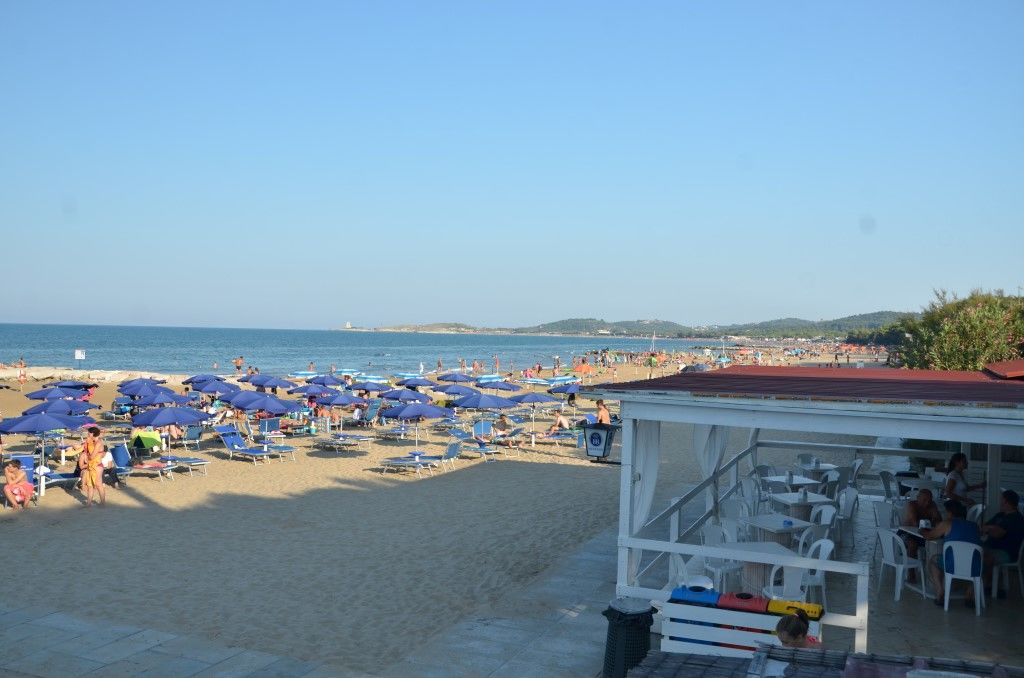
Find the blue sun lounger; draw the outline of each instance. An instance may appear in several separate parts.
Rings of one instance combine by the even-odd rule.
[[[215,427],[214,430],[220,437],[229,454],[229,459],[232,459],[236,455],[251,461],[256,465],[261,460],[269,462],[272,453],[268,450],[259,447],[255,448],[248,447],[244,442],[239,432],[233,426],[227,425]]]

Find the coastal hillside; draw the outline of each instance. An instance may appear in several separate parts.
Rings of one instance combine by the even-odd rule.
[[[558,335],[623,336],[643,336],[715,338],[725,335],[764,338],[783,338],[844,337],[854,333],[876,330],[890,326],[902,319],[920,315],[912,312],[878,311],[835,319],[814,321],[798,318],[784,318],[753,323],[692,327],[665,320],[633,320],[611,321],[593,318],[571,318],[520,328],[480,328],[462,323],[436,323],[375,328],[384,331],[471,333],[498,333]]]

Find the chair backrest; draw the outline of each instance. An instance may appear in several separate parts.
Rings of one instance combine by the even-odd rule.
[[[775,565],[772,569],[769,580],[773,586],[780,568],[782,572],[782,588],[781,592],[776,592],[773,598],[784,600],[802,600],[804,597],[803,580],[808,571],[803,568],[788,566]]]
[[[876,528],[889,529],[896,527],[898,515],[896,507],[888,502],[880,501],[874,501],[873,506]]]
[[[821,540],[826,539],[829,531],[829,525],[823,524],[814,524],[804,529],[801,534],[797,548],[798,555],[805,556],[808,552],[808,550],[812,545]]]
[[[456,428],[449,429],[449,434],[456,438],[460,441],[465,441],[473,439],[470,434]]]
[[[276,432],[280,430],[281,417],[275,417],[273,418],[264,419],[259,421],[259,430],[261,434],[264,434]]]
[[[834,542],[828,539],[819,539],[812,544],[808,550],[806,557],[811,558],[817,558],[820,560],[829,560],[831,557],[834,550]]]
[[[851,484],[855,484],[857,480],[864,463],[864,461],[862,458],[858,458],[853,461],[851,468],[851,476],[850,480]]]
[[[442,459],[448,460],[457,458],[461,451],[461,441],[456,441],[447,445],[445,453],[442,455]]]
[[[886,499],[891,500],[898,496],[895,484],[894,475],[889,471],[883,471],[885,470],[879,472],[879,477],[881,481]]]
[[[239,432],[231,427],[231,430],[223,432],[218,431],[223,443],[228,449],[235,450],[243,450],[247,448]]]
[[[702,541],[705,546],[714,546],[729,542],[727,530],[722,526],[709,522],[705,522],[701,528],[701,533]]]
[[[127,445],[123,443],[114,446],[110,448],[111,453],[115,466],[123,468],[129,467],[131,464],[131,457]]]
[[[228,424],[223,425],[213,426],[213,431],[219,435],[223,435],[228,433],[237,432],[237,430],[234,425]]]
[[[758,478],[762,478],[766,476],[770,476],[777,475],[773,466],[767,465],[762,464],[755,467],[754,470]]]
[[[943,548],[943,559],[945,566],[945,572],[955,578],[968,579],[973,579],[981,576],[982,549],[979,545],[963,541],[946,541]]]
[[[198,441],[201,439],[204,429],[202,425],[196,424],[187,426],[182,440],[189,441]]]
[[[721,518],[720,521],[721,526],[726,536],[726,542],[730,542],[734,543],[742,541],[741,536],[743,535],[743,531],[738,521],[731,518]]]
[[[967,516],[967,520],[976,523],[981,524],[983,520],[985,509],[985,504],[975,504],[968,509]]]
[[[907,555],[904,543],[895,530],[887,529],[881,529],[877,531],[877,536],[881,549],[883,562],[901,565],[905,564],[907,560]]]
[[[735,498],[730,498],[719,503],[720,511],[721,516],[737,520],[750,516],[748,505],[742,500]]]
[[[478,436],[491,434],[493,429],[492,422],[486,421],[479,421],[474,423],[472,429],[474,435]]]
[[[821,504],[813,508],[810,515],[810,522],[815,523],[832,526],[837,512],[836,507],[829,504]]]
[[[36,460],[34,455],[11,455],[9,459],[11,461],[18,460],[21,464],[21,468],[26,474],[26,481],[35,485],[35,472]]]
[[[846,487],[840,491],[838,495],[839,511],[840,517],[847,519],[852,518],[858,499],[858,493],[856,489],[852,487]]]

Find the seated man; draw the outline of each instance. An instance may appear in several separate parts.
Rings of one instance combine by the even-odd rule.
[[[943,504],[949,517],[930,530],[924,529],[920,531],[929,540],[944,538],[945,542],[960,541],[976,544],[980,544],[980,535],[977,524],[966,519],[966,507],[957,500],[948,500]],[[933,589],[938,592],[934,601],[936,605],[942,606],[944,602],[944,576],[946,563],[942,562],[943,555],[941,551],[935,555],[928,564],[929,573],[933,584]],[[974,595],[984,595],[984,592],[975,592],[971,585],[968,595],[967,604],[970,608],[974,606]]]
[[[943,521],[938,508],[933,499],[932,490],[923,487],[919,492],[917,498],[907,504],[901,523],[904,526],[917,528],[922,520],[930,520],[930,526],[934,527]],[[914,535],[902,533],[908,556],[917,559],[919,548],[924,545],[924,540]]]
[[[999,511],[981,529],[982,534],[988,537],[984,547],[984,580],[987,584],[991,581],[992,565],[1005,565],[1017,561],[1021,544],[1024,539],[1024,517],[1019,510],[1020,497],[1014,490],[1006,490],[1001,494]],[[1005,597],[1005,591],[998,591],[999,598]]]
[[[549,434],[553,434],[560,430],[567,430],[571,428],[571,424],[567,418],[563,413],[560,412],[556,414],[554,422],[547,432]]]

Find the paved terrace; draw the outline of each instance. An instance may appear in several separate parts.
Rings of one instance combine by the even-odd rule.
[[[601,614],[615,594],[616,530],[611,527],[585,543],[578,551],[559,560],[527,587],[457,622],[392,666],[381,668],[383,676],[556,676],[593,678],[602,674],[606,621]],[[101,624],[48,608],[5,609],[0,601],[0,672],[10,676],[63,677],[76,676],[247,676],[308,677],[364,675],[338,668],[241,648],[227,647],[198,638],[111,623]],[[894,603],[891,571],[878,593],[873,570],[870,600],[869,652],[955,657],[1024,665],[1024,645],[1018,641],[1024,625],[1020,617],[1024,602],[1012,581],[1008,599],[991,601],[981,617],[954,599],[947,614],[917,593],[906,589],[901,602]],[[838,557],[847,560],[872,558],[874,521],[870,497],[862,497],[854,534],[839,547]],[[850,607],[854,599],[853,577],[830,578],[828,591],[831,605]],[[827,627],[824,638],[828,649],[852,649],[852,632]]]

